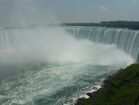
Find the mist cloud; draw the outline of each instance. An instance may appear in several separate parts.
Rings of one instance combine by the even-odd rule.
[[[102,6],[99,7],[99,9],[105,12],[108,12],[109,11],[108,7],[102,5]]]
[[[0,15],[1,13],[0,20],[0,25],[3,26],[1,25],[8,26],[17,25],[40,24],[44,24],[57,23],[58,21],[54,15],[51,11],[52,10],[46,9],[45,11],[41,8],[41,4],[39,4],[39,1],[33,0],[0,0]]]

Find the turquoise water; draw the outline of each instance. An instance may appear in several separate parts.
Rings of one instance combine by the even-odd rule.
[[[29,28],[5,29],[4,28],[0,30],[0,105],[73,105],[76,101],[76,99],[84,95],[89,91],[92,91],[93,86],[100,86],[103,80],[109,75],[117,70],[130,64],[134,62],[134,59],[129,55],[116,47],[118,46],[111,44],[112,45],[105,44],[95,43],[86,39],[77,39],[75,38],[61,27],[33,27]]]
[[[108,66],[94,65],[90,63],[86,63],[80,62],[82,63],[49,63],[40,65],[37,67],[27,67],[23,68],[27,70],[21,71],[13,75],[8,77],[0,82],[0,104],[3,105],[65,105],[72,105],[79,96],[84,95],[87,91],[91,90],[93,85],[99,85],[102,81],[107,75],[109,73],[110,73],[114,72],[117,68],[118,67]],[[15,68],[20,70],[21,68],[22,67],[18,68]]]

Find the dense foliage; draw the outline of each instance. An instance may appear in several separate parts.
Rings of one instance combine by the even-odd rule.
[[[104,82],[104,84],[102,88],[97,91],[93,93],[91,93],[87,94],[91,97],[88,99],[79,99],[76,105],[139,105],[139,64],[133,64],[125,69],[121,69],[120,71],[115,74],[111,76],[108,77]]]
[[[103,21],[99,23],[63,23],[63,25],[70,26],[95,26],[106,27],[121,28],[125,28],[138,30],[139,28],[139,21]]]

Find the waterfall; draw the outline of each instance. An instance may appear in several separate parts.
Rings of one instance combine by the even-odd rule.
[[[92,90],[94,86],[99,86],[106,77],[110,74],[115,72],[121,68],[123,68],[131,64],[135,61],[131,56],[123,51],[117,48],[118,47],[112,43],[117,43],[121,48],[125,47],[126,50],[130,53],[137,54],[133,53],[133,49],[137,51],[137,43],[138,32],[129,32],[127,35],[129,35],[129,38],[126,37],[126,31],[119,30],[117,31],[110,31],[113,29],[98,28],[76,27],[66,27],[66,28],[54,26],[24,26],[26,27],[4,28],[0,28],[0,102],[4,105],[33,105],[31,104],[40,105],[66,105],[70,104],[73,105],[75,101],[78,97],[83,95]],[[126,41],[128,41],[127,46],[125,46],[126,42],[123,42],[124,38],[127,38]],[[102,43],[95,43],[88,40],[92,40],[96,42],[104,42]],[[77,40],[82,38],[86,40]],[[102,44],[104,43],[110,43],[108,44]],[[71,36],[74,35],[75,37]]]
[[[30,27],[8,28],[1,28],[0,31],[0,58],[5,60],[4,56],[11,56],[11,54],[16,55],[22,55],[23,58],[25,58],[24,56],[28,55],[27,59],[29,59],[31,56],[33,60],[36,56],[40,58],[40,60],[45,59],[51,59],[72,58],[68,56],[72,54],[73,54],[72,50],[77,48],[74,47],[85,46],[87,45],[82,45],[82,43],[87,43],[78,41],[69,34],[73,35],[78,39],[86,39],[94,42],[101,43],[117,45],[118,48],[122,49],[129,54],[133,56],[132,57],[138,61],[139,61],[139,31],[130,30],[124,29],[104,28],[98,27],[67,27],[69,26],[62,28],[64,27],[39,27],[35,26],[37,27]],[[62,57],[62,55],[66,55],[66,57]],[[89,49],[87,53],[91,51]],[[53,53],[57,51],[57,54]],[[75,58],[78,56],[74,56]]]
[[[98,27],[92,27],[76,26],[66,26],[65,29],[70,33],[76,37],[78,39],[84,39],[84,38],[98,43],[113,44],[117,45],[117,47],[123,50],[129,54],[135,59],[136,59],[138,63],[139,61],[139,31],[124,29],[114,28]]]

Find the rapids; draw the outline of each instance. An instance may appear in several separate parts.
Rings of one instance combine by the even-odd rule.
[[[93,86],[100,85],[107,75],[116,72],[116,70],[126,66],[135,62],[138,53],[133,51],[138,51],[137,40],[138,36],[137,32],[126,30],[127,31],[130,38],[126,37],[128,41],[124,43],[123,40],[127,34],[119,34],[122,33],[127,33],[125,32],[120,32],[123,30],[114,31],[114,29],[97,28],[75,27],[45,27],[38,26],[34,27],[7,28],[0,28],[0,104],[3,105],[73,105],[77,98],[84,94],[88,91],[92,90]],[[120,33],[115,35],[114,34],[115,32]],[[127,48],[127,42],[130,47]],[[128,49],[127,54],[125,49]],[[112,32],[108,31],[112,29]],[[113,34],[115,37],[111,37]],[[113,39],[117,37],[117,40]],[[118,40],[120,37],[120,43]],[[129,33],[132,33],[131,36]]]

